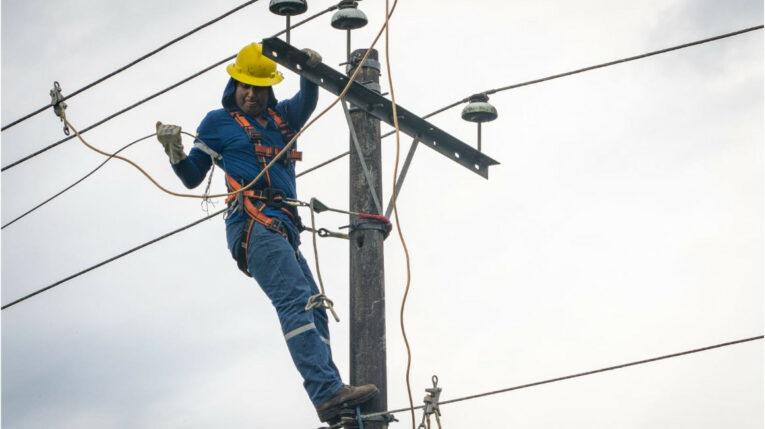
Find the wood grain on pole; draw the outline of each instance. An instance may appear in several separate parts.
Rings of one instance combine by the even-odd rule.
[[[366,413],[387,410],[387,379],[386,356],[383,233],[377,230],[355,230],[350,232],[350,383],[354,385],[373,383],[379,388],[380,394],[361,408]],[[366,164],[370,170],[378,200],[382,201],[381,172],[380,121],[363,111],[351,106],[351,116]],[[350,160],[350,211],[376,213],[376,209],[353,143],[349,140],[351,153]],[[361,83],[379,83],[379,69],[364,67],[356,80]],[[374,429],[387,428],[387,424],[379,422],[367,422],[364,427]],[[364,49],[352,52],[351,58],[357,61],[365,53]],[[374,50],[368,58],[378,61],[378,53]]]

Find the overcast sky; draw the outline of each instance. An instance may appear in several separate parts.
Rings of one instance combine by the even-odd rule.
[[[500,118],[483,127],[483,150],[502,164],[491,168],[488,182],[429,149],[419,148],[400,199],[402,226],[412,254],[412,285],[406,320],[413,351],[412,383],[417,404],[436,373],[447,399],[763,334],[763,32],[757,32],[491,96]],[[216,218],[2,311],[2,423],[4,428],[315,428],[320,425],[290,359],[272,307],[255,283],[241,275],[226,249],[223,220]],[[759,0],[401,1],[391,22],[391,58],[398,104],[422,116],[473,93],[762,24],[764,7]],[[763,345],[760,341],[442,407],[444,428],[763,428]],[[3,125],[49,102],[48,92],[56,79],[69,93],[239,3],[190,0],[183,2],[76,0],[66,2],[2,0],[2,121]],[[69,193],[2,231],[2,300],[3,304],[205,215],[197,200],[168,198],[128,165],[114,161]],[[68,119],[80,129],[283,28],[284,19],[271,14],[263,0],[68,101]],[[87,141],[110,152],[152,131],[157,119],[193,132],[207,111],[218,108],[227,76],[222,66],[85,134]],[[6,223],[84,174],[103,160],[74,139],[2,174],[2,224]],[[385,242],[389,406],[406,407],[405,354],[397,320],[406,271],[400,244],[393,235]],[[322,239],[319,244],[322,277],[343,321],[331,324],[333,349],[344,379],[348,379],[348,247],[343,240]],[[2,133],[2,166],[62,138],[62,123],[48,111]],[[349,149],[343,111],[335,109],[302,137],[303,169]],[[299,179],[299,194],[344,209],[349,197],[346,159]],[[292,44],[320,51],[326,63],[339,69],[345,54],[345,34],[330,27],[329,14],[293,32]],[[154,139],[125,152],[171,189],[183,190]],[[475,144],[475,127],[459,119],[461,106],[431,118],[434,123],[469,144]],[[354,34],[354,48],[367,47],[382,22],[384,1],[366,0],[361,5],[371,24]],[[384,139],[384,194],[389,197],[395,141]],[[275,89],[278,99],[293,95],[299,78],[285,70],[286,80]],[[348,222],[344,215],[320,214],[319,225],[333,229]],[[311,0],[309,13],[319,12],[333,1]],[[303,252],[313,265],[309,235],[303,234]],[[335,98],[322,91],[319,109]],[[225,189],[217,171],[213,189]]]

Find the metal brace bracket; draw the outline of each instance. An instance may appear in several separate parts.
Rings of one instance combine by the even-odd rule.
[[[385,217],[390,218],[395,203],[398,198],[409,168],[413,159],[413,157],[419,142],[415,139],[414,139],[396,181],[394,191],[391,195],[387,208],[385,212]]]
[[[383,209],[380,200],[375,189],[371,173],[365,161],[357,136],[355,128],[352,121],[348,107],[345,101],[341,101],[343,108],[350,132],[351,138],[357,154],[370,192],[378,214],[383,214]]]

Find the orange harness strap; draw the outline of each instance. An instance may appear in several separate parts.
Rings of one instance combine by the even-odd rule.
[[[280,206],[285,196],[282,191],[272,188],[270,173],[266,170],[267,162],[266,158],[274,158],[282,148],[262,145],[262,136],[240,112],[229,111],[230,115],[245,131],[252,145],[254,153],[265,173],[266,188],[261,190],[247,189],[239,194],[228,196],[225,203],[230,204],[237,199],[241,199],[244,210],[250,218],[246,229],[244,229],[239,250],[236,257],[238,267],[245,275],[250,276],[247,261],[247,252],[251,232],[255,222],[262,224],[267,228],[286,237],[286,230],[279,220],[266,215],[263,210],[270,205],[278,208],[299,224],[299,218],[286,207]],[[268,113],[279,129],[285,146],[296,134],[291,131],[282,117],[272,109],[268,109]],[[284,157],[283,161],[287,163],[302,160],[302,152],[295,150],[290,150]],[[229,192],[238,191],[243,186],[227,173],[226,181]]]
[[[255,152],[258,156],[262,156],[270,158],[275,157],[279,153],[281,149],[275,147],[262,145],[260,144],[255,144],[254,147]],[[295,150],[290,150],[284,157],[284,159],[288,159],[294,161],[302,161],[302,152]]]
[[[282,148],[268,146],[261,144],[262,136],[240,112],[234,111],[229,111],[232,117],[245,131],[253,145],[253,149],[257,157],[263,157],[274,158]],[[284,144],[288,142],[296,135],[289,128],[283,118],[274,110],[268,108],[268,113],[280,131]],[[283,159],[287,161],[302,161],[302,152],[294,149],[287,152]]]
[[[294,137],[295,133],[290,130],[283,118],[275,111],[269,108],[268,112],[274,122],[280,130],[282,134],[285,144],[291,140]]]
[[[241,197],[242,205],[249,218],[247,226],[243,231],[239,248],[236,254],[237,267],[247,276],[251,276],[248,267],[247,257],[250,237],[253,227],[256,222],[277,233],[286,237],[286,231],[280,221],[265,214],[263,210],[267,205],[264,201],[277,201],[278,199],[273,197],[269,197],[267,192],[248,189],[240,193]],[[241,184],[227,174],[226,180],[229,191],[235,191],[242,188]],[[226,201],[229,205],[238,197],[234,195],[227,197]],[[293,216],[290,211],[283,207],[281,209],[291,217]]]
[[[243,206],[246,213],[254,220],[269,228],[273,228],[274,220],[262,212],[266,205],[263,201],[259,201],[259,199],[263,198],[258,192],[248,189],[241,193],[242,195]],[[236,191],[242,188],[242,185],[235,180],[230,175],[226,175],[226,180],[230,191]],[[232,202],[236,197],[232,195],[227,198],[226,201],[228,203]]]

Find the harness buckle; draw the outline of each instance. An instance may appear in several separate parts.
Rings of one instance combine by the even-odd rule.
[[[263,189],[263,194],[266,199],[266,204],[272,207],[278,208],[282,208],[285,204],[286,195],[284,191],[280,189],[268,187]]]

